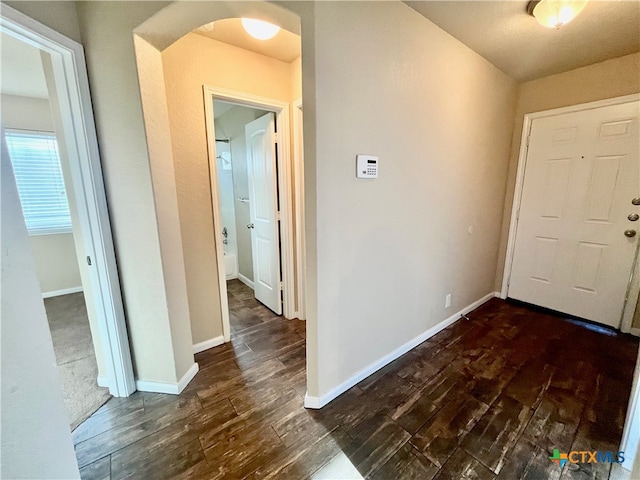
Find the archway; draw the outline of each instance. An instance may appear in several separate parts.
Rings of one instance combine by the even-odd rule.
[[[162,52],[180,38],[204,24],[227,18],[250,17],[274,23],[293,33],[300,34],[302,16],[282,7],[266,2],[175,2],[154,15],[134,30],[134,40],[149,157],[153,181],[161,248],[163,252],[163,263],[177,267],[184,265],[181,239],[179,219],[170,123],[163,74]],[[307,388],[309,392],[317,392],[317,387],[316,328],[314,308],[309,308],[315,304],[315,291],[307,292]],[[315,168],[307,168],[305,187],[308,197],[305,202],[305,213],[310,225],[315,224],[314,199],[314,180]],[[313,119],[305,118],[305,166],[311,163],[313,151]],[[306,251],[310,259],[315,258],[312,249],[315,229],[306,228]],[[307,278],[315,274],[315,264],[307,260]],[[303,49],[306,59],[309,43],[303,37]],[[171,268],[165,267],[165,278],[171,275]],[[315,108],[310,104],[305,112],[314,112]],[[313,91],[305,85],[305,94]],[[178,295],[182,295],[183,288],[177,288]]]

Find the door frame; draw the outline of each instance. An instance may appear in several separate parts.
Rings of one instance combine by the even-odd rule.
[[[217,100],[272,112],[276,115],[278,170],[280,217],[280,235],[283,293],[283,316],[288,319],[295,318],[295,288],[294,259],[296,254],[293,241],[295,233],[293,228],[292,201],[293,184],[290,145],[290,103],[241,92],[208,85],[203,85],[209,164],[215,243],[221,304],[224,342],[230,341],[230,324],[222,237],[222,220],[217,169],[213,101]]]
[[[507,298],[515,250],[515,243],[525,175],[530,133],[533,120],[541,118],[594,109],[609,106],[636,102],[640,102],[640,94],[629,95],[537,112],[525,114],[520,145],[513,201],[511,213],[509,231],[500,297],[502,300]],[[636,300],[640,291],[640,271],[637,252],[636,259],[628,286],[620,324],[621,331],[640,335],[640,329],[632,329],[631,324],[636,305]],[[640,248],[640,242],[638,242],[636,253]]]
[[[6,5],[2,5],[0,13],[0,31],[50,54],[55,82],[58,89],[64,131],[55,133],[63,136],[69,153],[68,161],[72,179],[72,187],[76,200],[79,220],[85,252],[92,260],[89,276],[94,298],[107,378],[101,384],[108,387],[112,396],[125,397],[136,391],[130,349],[105,192],[84,53],[82,45]]]
[[[304,191],[304,162],[303,119],[303,108],[302,99],[297,99],[293,101],[292,110],[293,154],[294,182],[295,189],[294,194],[296,242],[297,308],[296,317],[302,320],[306,320],[306,275],[305,232]]]

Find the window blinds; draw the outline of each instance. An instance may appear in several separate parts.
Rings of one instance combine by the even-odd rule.
[[[58,154],[56,139],[54,133],[48,133],[13,130],[5,130],[5,136],[10,157],[12,162],[18,190],[26,225],[29,233],[33,235],[71,232],[71,220],[64,182]]]

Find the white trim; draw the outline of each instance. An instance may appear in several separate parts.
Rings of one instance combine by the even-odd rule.
[[[633,469],[634,461],[640,461],[636,456],[640,440],[640,371],[640,353],[636,362],[633,385],[631,391],[624,428],[619,450],[625,452],[625,459],[621,466],[630,471]]]
[[[223,334],[220,336],[216,337],[197,343],[193,345],[193,353],[196,354],[214,347],[221,345],[225,342]]]
[[[290,105],[286,102],[207,85],[203,85],[205,117],[209,158],[209,165],[215,240],[218,263],[219,287],[220,291],[223,326],[223,333],[226,342],[230,340],[229,314],[223,252],[221,225],[221,211],[217,173],[216,155],[213,100],[220,100],[234,104],[267,110],[276,113],[276,127],[278,134],[278,157],[281,161],[278,168],[280,191],[279,201],[280,207],[280,232],[283,292],[283,315],[287,318],[291,318],[295,309],[294,299],[295,289],[293,237],[292,204],[290,193],[293,189],[292,184],[290,153]]]
[[[213,107],[213,102],[206,86],[203,89],[204,99],[205,121],[206,125],[209,161],[209,166],[212,208],[214,228],[214,244],[215,244],[217,264],[223,333],[224,342],[230,342],[230,324],[224,255],[224,247],[220,239],[223,239],[222,230],[222,221],[221,208],[218,191],[218,182],[216,154],[215,130],[212,119],[214,118]]]
[[[303,126],[302,99],[298,99],[293,102],[293,112],[292,116],[293,124],[293,158],[294,180],[295,189],[294,193],[295,219],[296,256],[297,304],[297,311],[293,313],[295,317],[301,320],[306,320],[306,293],[306,257],[304,249],[305,245],[305,221],[304,198],[304,169]]]
[[[97,378],[97,384],[100,388],[101,387],[111,388],[111,385],[106,376],[100,375]]]
[[[54,291],[44,292],[42,294],[43,299],[70,294],[82,292],[83,290],[82,284],[80,286],[57,290]]]
[[[631,272],[631,276],[625,298],[625,302],[622,314],[620,330],[625,333],[629,333],[636,336],[640,336],[640,328],[636,328],[632,327],[633,321],[638,299],[640,294],[640,261],[638,261],[640,257],[640,242],[638,242],[636,246],[636,252],[634,260],[634,267]]]
[[[238,272],[237,279],[239,280],[253,290],[254,289],[254,285],[253,281],[249,280],[247,277],[242,274]]]
[[[199,370],[199,364],[195,362],[194,363],[178,382],[178,394],[182,392],[184,389],[195,376]]]
[[[305,408],[316,409],[321,408],[364,379],[406,353],[461,318],[461,316],[466,314],[474,310],[491,299],[495,297],[496,292],[491,292],[436,325],[410,340],[390,353],[369,365],[325,394],[319,397],[309,395],[307,391],[305,395],[304,404]]]
[[[199,371],[199,367],[198,363],[194,363],[178,382],[176,383],[156,382],[152,381],[136,380],[135,384],[138,391],[168,394],[179,395]]]
[[[640,93],[624,96],[549,110],[527,114],[524,117],[516,177],[516,181],[511,215],[508,239],[500,298],[507,299],[509,284],[513,263],[517,230],[518,215],[521,203],[528,150],[527,140],[530,134],[532,122],[536,119],[569,113],[640,101]],[[625,301],[625,307],[620,325],[620,330],[629,331],[640,288],[638,261],[634,268],[635,275],[630,284],[628,297],[629,301]]]
[[[63,138],[68,152],[72,180],[85,252],[93,261],[89,271],[106,370],[106,376],[111,380],[110,393],[115,396],[127,396],[136,391],[126,325],[103,180],[84,53],[82,45],[4,4],[0,12],[0,31],[50,54],[57,91],[60,111],[64,127],[59,138]]]

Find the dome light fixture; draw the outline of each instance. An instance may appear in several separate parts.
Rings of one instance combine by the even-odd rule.
[[[569,22],[574,18],[582,11],[588,0],[531,0],[527,7],[527,11],[530,15],[534,16],[539,23],[545,27],[558,29],[562,26]]]
[[[253,37],[259,40],[267,40],[272,38],[280,31],[280,27],[264,21],[255,19],[246,18],[242,18],[242,24],[246,32]]]

